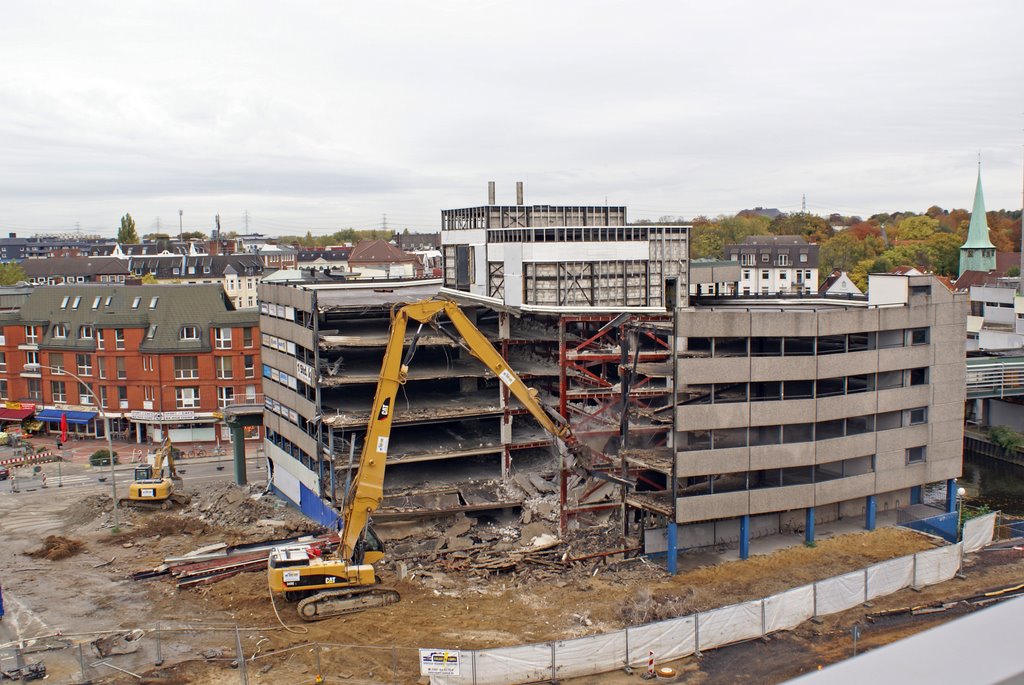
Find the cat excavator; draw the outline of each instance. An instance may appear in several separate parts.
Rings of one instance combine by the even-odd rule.
[[[329,553],[307,545],[289,545],[271,549],[268,560],[268,580],[272,592],[284,595],[286,600],[297,601],[297,613],[304,621],[316,621],[373,607],[395,604],[400,598],[397,592],[381,587],[373,565],[384,557],[384,547],[370,525],[370,517],[382,501],[385,469],[397,393],[406,380],[418,336],[424,325],[429,325],[452,340],[475,357],[497,377],[543,427],[563,444],[571,463],[588,468],[593,456],[572,432],[566,420],[540,401],[535,390],[528,387],[453,300],[437,299],[407,304],[392,310],[390,331],[357,472],[344,501],[337,550]],[[406,330],[410,321],[419,322],[419,328],[404,356]],[[445,315],[457,332],[458,336],[441,326],[438,319]]]
[[[155,455],[153,464],[140,465],[135,468],[133,481],[129,486],[128,496],[119,500],[117,505],[139,508],[168,510],[173,506],[183,506],[190,503],[191,496],[174,490],[183,482],[177,472],[173,454],[173,448],[170,438],[166,437]],[[167,467],[167,476],[162,475],[165,463]]]

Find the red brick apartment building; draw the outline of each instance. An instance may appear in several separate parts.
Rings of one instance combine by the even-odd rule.
[[[103,436],[101,404],[115,431],[134,441],[161,440],[166,432],[175,443],[208,442],[227,438],[221,411],[232,404],[262,404],[258,309],[236,310],[219,285],[78,285],[37,287],[18,310],[0,313],[0,398],[7,404],[0,412],[0,421],[36,420],[55,428],[65,415],[73,433]],[[89,386],[88,392],[74,376]],[[250,437],[260,437],[254,428]]]

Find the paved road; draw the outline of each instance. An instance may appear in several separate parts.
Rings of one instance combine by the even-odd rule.
[[[11,494],[16,480],[19,493],[13,493],[15,498],[22,492],[38,491],[42,486],[42,474],[46,475],[47,490],[58,490],[63,487],[94,488],[98,491],[110,490],[109,467],[89,467],[85,464],[71,463],[62,463],[59,468],[57,463],[42,464],[40,473],[34,473],[32,467],[23,467],[13,470],[14,478],[0,482],[0,495]],[[179,462],[178,469],[184,480],[186,490],[190,483],[205,483],[234,480],[233,462],[228,458],[207,458]],[[266,477],[265,461],[254,455],[247,457],[247,477],[250,482],[264,481]],[[134,464],[115,465],[116,483],[119,493],[133,480]]]

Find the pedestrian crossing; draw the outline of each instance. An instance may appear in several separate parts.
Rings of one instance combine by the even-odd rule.
[[[62,476],[48,477],[47,482],[47,487],[63,487],[81,485],[96,485],[98,482],[95,477],[87,475],[71,475],[69,476]]]
[[[40,502],[34,502],[27,506],[17,506],[20,499],[13,502],[9,501],[15,498],[4,498],[4,503],[0,511],[0,530],[6,533],[29,533],[41,536],[56,532],[65,527],[65,521],[60,515],[67,506],[67,502],[61,498],[53,498]]]

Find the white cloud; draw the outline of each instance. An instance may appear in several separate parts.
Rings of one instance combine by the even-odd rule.
[[[528,203],[626,203],[633,218],[730,212],[757,204],[795,209],[806,192],[811,210],[866,214],[886,210],[970,206],[976,151],[982,150],[989,208],[1020,206],[1023,59],[1017,55],[1023,6],[1014,0],[984,2],[654,2],[311,2],[292,7],[270,2],[115,3],[83,1],[11,4],[0,33],[0,230],[96,229],[112,234],[120,215],[130,210],[142,226],[175,224],[182,208],[187,228],[208,228],[219,211],[227,228],[238,228],[247,209],[254,229],[272,232],[371,226],[387,212],[390,225],[436,230],[439,209],[480,203],[488,180],[499,180],[499,198],[509,201],[514,180],[526,180]]]

